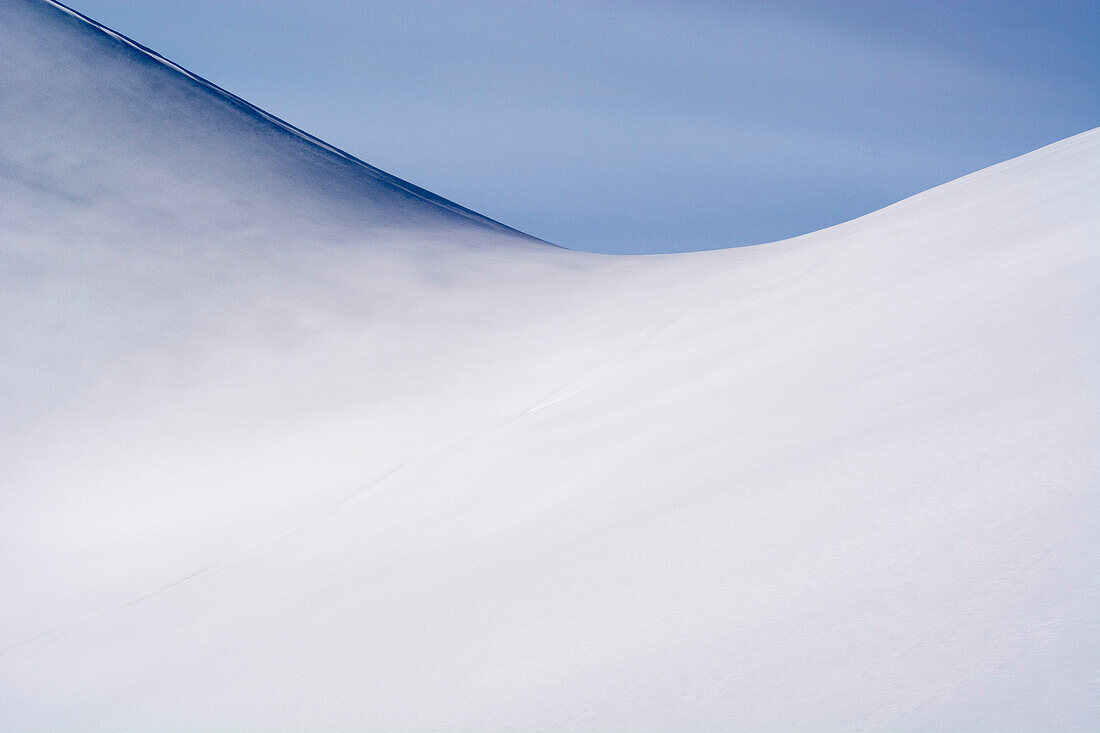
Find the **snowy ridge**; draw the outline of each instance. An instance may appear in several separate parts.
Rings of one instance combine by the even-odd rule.
[[[286,122],[165,58],[154,51],[107,27],[55,0],[43,0],[51,6],[142,53],[238,106],[306,141],[365,170],[371,175],[426,201],[442,207],[478,222],[488,224],[510,231],[515,231],[501,223],[479,214],[376,168]]]
[[[0,729],[26,731],[265,730],[1090,730],[1100,722],[1097,565],[1100,470],[1100,128],[1078,135],[829,229],[775,244],[685,255],[617,257],[570,252],[465,215],[277,121],[129,41],[39,1],[0,1],[0,126],[0,583],[11,601],[0,605]]]

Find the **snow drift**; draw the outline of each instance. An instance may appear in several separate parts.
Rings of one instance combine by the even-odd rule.
[[[372,168],[53,3],[3,0],[0,6],[0,615],[0,728],[7,730],[314,730],[1091,729],[1100,725],[1100,604],[1097,577],[1100,465],[1100,130],[1085,133],[825,231],[768,245],[689,255],[616,257],[570,252],[528,237]]]

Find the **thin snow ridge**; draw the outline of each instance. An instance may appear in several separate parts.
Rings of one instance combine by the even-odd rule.
[[[366,170],[368,174],[402,191],[476,222],[539,241],[543,241],[439,196],[373,166],[285,121],[190,71],[139,43],[56,0],[43,0],[49,5],[127,45],[157,62],[183,75],[194,82],[223,97],[236,106],[240,107],[293,135],[332,154]]]

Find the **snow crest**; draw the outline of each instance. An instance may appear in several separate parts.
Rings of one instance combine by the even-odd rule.
[[[1090,131],[824,231],[768,245],[686,255],[619,257],[568,252],[517,232],[365,165],[54,2],[0,2],[0,559],[0,728],[7,730],[977,730],[1085,730],[1100,726],[1099,488],[1100,484],[1100,130]]]

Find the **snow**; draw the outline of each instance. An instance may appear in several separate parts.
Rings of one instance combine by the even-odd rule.
[[[1085,730],[1100,726],[1100,603],[1098,591],[1100,452],[1100,129],[1084,133],[830,229],[778,243],[689,255],[618,257],[571,252],[530,238],[365,165],[80,17],[42,1],[0,3],[0,521],[0,729],[24,731],[265,730]]]

